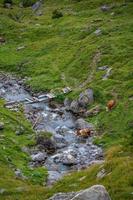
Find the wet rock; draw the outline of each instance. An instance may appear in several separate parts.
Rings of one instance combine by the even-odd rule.
[[[110,6],[106,5],[104,5],[100,7],[101,11],[106,12],[110,11],[111,7],[110,9]]]
[[[63,147],[67,146],[67,142],[63,136],[59,134],[54,134],[53,139],[56,143],[57,148],[63,148]]]
[[[4,123],[2,122],[0,122],[0,130],[3,130],[4,128]]]
[[[66,109],[70,109],[69,108],[71,104],[71,100],[67,98],[65,98],[64,103],[64,107],[65,105]]]
[[[78,113],[80,109],[79,103],[78,100],[73,100],[71,103],[70,107],[70,111],[72,111],[74,113]]]
[[[56,128],[56,132],[62,135],[64,135],[68,132],[69,132],[70,129],[64,125],[65,126],[60,126]]]
[[[61,178],[61,173],[60,173],[57,171],[48,171],[47,185],[52,185],[53,184]]]
[[[44,152],[39,152],[36,154],[31,155],[32,161],[35,162],[42,162],[46,160],[47,156],[48,155]]]
[[[73,165],[77,164],[76,158],[72,155],[70,154],[72,153],[67,152],[69,153],[65,153],[62,158],[61,161],[64,165]]]
[[[83,107],[87,107],[85,106],[92,104],[94,101],[93,90],[92,89],[88,89],[86,90],[80,94],[78,101],[79,105]]]
[[[55,142],[51,139],[49,138],[45,138],[42,136],[38,136],[36,140],[36,142],[40,150],[42,150],[42,149],[46,151],[46,152],[50,154],[50,153],[54,153],[55,152],[57,147],[56,146]]]
[[[83,129],[89,128],[87,129],[93,129],[94,128],[92,124],[87,122],[82,118],[78,119],[75,123],[76,127],[76,129],[80,129],[78,130]]]
[[[90,188],[85,190],[81,192],[71,199],[72,200],[111,200],[107,191],[106,190],[104,186],[100,185],[95,185],[91,187]]]

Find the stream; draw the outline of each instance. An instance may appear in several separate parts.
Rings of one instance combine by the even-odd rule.
[[[52,94],[48,93],[49,94],[32,95],[24,88],[22,80],[17,80],[16,78],[6,75],[0,75],[0,97],[6,100],[7,104],[7,108],[17,111],[17,106],[21,103],[23,104],[25,115],[27,119],[31,122],[37,134],[43,131],[52,133],[52,142],[48,145],[54,145],[55,150],[50,154],[39,148],[31,152],[31,160],[32,160],[29,164],[30,167],[35,167],[40,165],[46,167],[48,171],[47,185],[51,185],[58,180],[67,173],[73,171],[83,169],[95,162],[101,162],[103,158],[103,153],[101,148],[97,146],[92,143],[92,137],[84,138],[79,137],[75,134],[77,117],[76,117],[70,112],[66,111],[65,106],[61,106],[51,107],[50,105]]]

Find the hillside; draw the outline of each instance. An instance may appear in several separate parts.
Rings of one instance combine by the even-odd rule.
[[[25,85],[34,92],[42,92],[51,91],[57,94],[57,102],[62,103],[66,97],[72,100],[77,98],[80,93],[88,88],[93,89],[95,102],[90,106],[88,106],[88,110],[98,105],[102,108],[97,115],[86,117],[86,121],[90,122],[94,124],[99,134],[94,139],[94,143],[101,146],[104,150],[105,154],[105,162],[100,165],[93,165],[87,169],[75,172],[63,178],[50,188],[43,186],[47,176],[47,170],[41,167],[31,170],[28,165],[30,159],[28,155],[22,151],[22,146],[32,146],[35,142],[35,133],[30,122],[25,119],[22,106],[17,113],[6,108],[2,99],[0,101],[0,124],[4,122],[4,127],[0,132],[0,138],[1,142],[0,149],[0,200],[45,200],[54,194],[59,192],[76,191],[83,189],[98,183],[104,185],[108,191],[112,200],[133,200],[133,194],[133,114],[132,110],[133,106],[133,61],[132,57],[133,47],[133,4],[132,0],[122,1],[124,0],[76,0],[46,0],[38,12],[34,13],[31,7],[19,8],[19,1],[15,0],[11,10],[3,7],[3,1],[0,0],[0,37],[5,38],[5,43],[0,44],[0,70],[3,75],[9,73],[21,78],[25,78]],[[17,179],[13,171],[18,168],[22,170],[27,179]],[[107,102],[113,98],[116,102],[116,106],[109,112],[106,111]],[[64,15],[59,18],[52,18],[53,13],[56,9]],[[64,87],[70,87],[72,92],[65,95],[60,93]],[[18,137],[13,133],[22,126],[24,134]],[[106,175],[102,178],[98,178],[97,175],[103,168]],[[107,11],[101,10],[101,6],[107,4]]]

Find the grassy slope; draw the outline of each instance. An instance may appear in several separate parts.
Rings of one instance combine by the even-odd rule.
[[[7,188],[7,194],[1,196],[2,199],[44,199],[56,192],[63,191],[79,190],[100,182],[106,186],[113,200],[119,199],[122,200],[130,200],[133,198],[131,193],[133,188],[133,183],[132,179],[133,175],[132,140],[133,142],[132,129],[132,110],[133,104],[129,97],[133,95],[132,88],[133,83],[132,80],[133,74],[132,67],[133,63],[132,56],[133,31],[132,14],[133,5],[130,1],[125,7],[122,0],[116,1],[106,0],[106,2],[114,4],[114,8],[110,12],[106,13],[101,12],[99,7],[103,2],[103,0],[87,1],[84,0],[79,2],[71,1],[53,1],[51,0],[46,2],[43,8],[44,15],[38,17],[32,14],[31,9],[21,9],[14,5],[14,10],[6,10],[0,7],[0,31],[7,41],[6,45],[1,46],[0,51],[0,70],[5,71],[12,72],[22,76],[26,76],[30,78],[27,83],[36,91],[53,89],[58,90],[65,86],[69,86],[73,88],[70,98],[76,97],[78,93],[88,87],[93,87],[95,94],[95,104],[101,104],[103,110],[99,115],[86,120],[92,121],[102,135],[95,139],[95,143],[103,145],[107,153],[104,166],[95,166],[81,172],[75,173],[56,184],[52,189],[47,189],[43,190],[40,186],[33,186],[31,182],[42,182],[42,169],[38,169],[37,172],[30,172],[26,165],[29,158],[17,149],[29,144],[28,134],[32,131],[21,115],[21,120],[25,127],[27,133],[19,138],[13,134],[13,130],[16,125],[15,119],[17,118],[15,114],[1,107],[1,118],[6,115],[5,122],[10,120],[13,115],[12,126],[8,125],[4,133],[5,137],[2,145],[6,144],[8,150],[3,150],[2,146],[0,151],[2,156],[0,169],[1,177],[0,181],[1,187]],[[10,155],[14,166],[21,168],[25,174],[31,177],[29,182],[25,181],[16,180],[12,172],[12,169],[8,168],[9,164],[5,159],[4,155]],[[112,68],[112,74],[106,82],[100,79],[104,72],[96,71],[97,66],[102,66],[107,65]],[[112,112],[105,112],[105,105],[109,98],[117,98],[117,105]],[[64,14],[63,18],[51,20],[52,11],[56,8],[61,9]],[[104,167],[108,175],[102,179],[97,179],[96,174]],[[16,188],[20,186],[26,187],[28,191],[28,197],[26,192],[16,192]],[[102,35],[98,37],[93,32],[99,27],[102,31]],[[26,48],[17,52],[16,48],[25,44]],[[85,80],[91,77],[91,82]],[[7,174],[2,173],[7,168]],[[83,88],[79,87],[84,81]],[[114,15],[110,14],[114,11]],[[19,22],[15,20],[19,18]],[[64,75],[65,79],[61,79]]]

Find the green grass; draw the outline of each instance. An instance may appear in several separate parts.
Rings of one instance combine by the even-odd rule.
[[[105,163],[101,166],[97,165],[83,171],[74,173],[55,184],[51,189],[45,188],[38,185],[43,183],[47,175],[46,170],[41,168],[32,171],[28,167],[29,157],[21,151],[22,147],[34,144],[34,133],[30,125],[24,118],[22,113],[14,113],[4,108],[2,101],[0,104],[0,120],[5,123],[5,129],[1,132],[0,161],[0,187],[8,190],[0,198],[3,200],[14,200],[18,199],[39,200],[46,199],[53,194],[58,192],[75,191],[86,188],[94,184],[102,184],[106,186],[111,196],[112,200],[132,200],[133,180],[133,159],[132,155],[133,149],[133,128],[132,111],[133,103],[130,99],[133,95],[133,61],[132,57],[133,43],[133,5],[132,1],[114,0],[83,0],[78,2],[65,0],[46,0],[42,9],[44,14],[41,16],[34,15],[30,8],[22,9],[18,7],[18,1],[14,1],[15,3],[12,10],[4,9],[0,3],[0,35],[4,36],[6,40],[6,44],[0,46],[0,71],[9,72],[19,76],[28,78],[26,82],[35,91],[47,91],[51,90],[58,93],[57,101],[62,102],[65,96],[59,94],[62,88],[68,86],[72,88],[72,93],[68,94],[69,98],[74,99],[82,91],[90,87],[94,90],[95,100],[94,105],[100,104],[102,111],[96,116],[85,119],[94,123],[99,134],[94,140],[95,143],[102,146],[105,151]],[[97,67],[107,65],[112,68],[112,73],[108,80],[104,81],[101,79],[105,72],[98,71]],[[29,179],[24,181],[16,179],[13,172],[13,168],[20,168]],[[106,105],[109,99],[116,99],[117,103],[115,108],[110,112],[106,112]],[[105,13],[100,10],[100,6],[105,3],[113,5],[113,7],[110,11]],[[56,9],[60,10],[64,16],[59,19],[52,19],[52,12]],[[102,167],[107,170],[107,175],[102,179],[97,179],[96,175]],[[24,128],[24,134],[20,136],[15,136],[15,130],[21,126]],[[95,36],[94,31],[100,27],[102,34],[99,36]],[[27,188],[25,192],[16,191],[18,187],[22,187]],[[16,49],[21,46],[26,46],[23,50],[17,51]],[[5,169],[7,173],[4,173]]]

